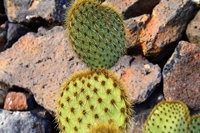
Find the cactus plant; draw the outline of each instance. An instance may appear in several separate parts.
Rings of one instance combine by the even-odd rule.
[[[68,30],[68,37],[75,51],[79,56],[90,68],[95,69],[107,69],[113,66],[118,60],[120,56],[124,54],[125,51],[126,33],[125,27],[122,16],[113,8],[106,5],[102,5],[98,2],[94,0],[78,0],[74,2],[68,12],[66,21],[66,25]]]
[[[170,132],[177,133],[187,133],[187,122],[189,118],[189,112],[187,106],[181,102],[169,101],[164,101],[155,106],[153,110],[149,116],[146,122],[145,121],[144,133],[166,133]]]
[[[188,131],[188,133],[200,133],[200,114],[198,115],[192,116],[192,117],[189,122]]]
[[[88,132],[91,133],[122,133],[122,131],[117,128],[115,124],[114,126],[114,123],[110,123],[104,122],[106,123],[102,122],[104,123],[98,123],[91,127],[90,131]]]
[[[60,128],[62,132],[88,132],[92,126],[96,123],[106,122],[115,124],[117,128],[124,132],[124,131],[128,129],[128,125],[130,120],[131,112],[131,108],[127,94],[125,90],[119,80],[110,72],[106,70],[98,71],[91,71],[89,70],[84,72],[80,73],[74,75],[63,84],[60,96],[61,97],[58,103],[57,112],[57,120]]]

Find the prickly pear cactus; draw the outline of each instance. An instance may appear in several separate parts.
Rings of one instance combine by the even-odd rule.
[[[159,103],[153,110],[149,116],[146,122],[145,121],[144,133],[183,133],[187,133],[187,122],[189,118],[189,113],[188,109],[186,105],[180,102],[166,101]]]
[[[189,123],[189,125],[188,128],[189,126],[188,133],[200,133],[200,115],[196,115],[192,117]]]
[[[123,55],[125,51],[125,41],[126,36],[124,23],[121,15],[112,8],[106,5],[102,5],[98,2],[94,0],[77,0],[71,7],[68,12],[68,16],[66,22],[67,27],[68,31],[68,37],[71,42],[74,49],[79,56],[90,68],[95,69],[104,68],[102,69],[107,69],[111,67],[118,61],[119,57]]]
[[[84,133],[89,132],[90,128],[97,123],[106,122],[110,123],[114,123],[119,130],[123,131],[127,130],[131,114],[131,108],[129,103],[128,98],[123,87],[119,81],[109,71],[104,70],[100,71],[87,71],[82,73],[76,74],[73,76],[63,84],[61,93],[60,95],[61,97],[58,104],[57,111],[57,120],[59,124],[59,127],[63,133],[66,132],[73,132]]]
[[[117,126],[113,124],[115,123],[110,123],[110,124],[106,122],[104,123],[98,123],[91,127],[91,128],[89,132],[90,133],[122,133],[122,131],[116,127]]]

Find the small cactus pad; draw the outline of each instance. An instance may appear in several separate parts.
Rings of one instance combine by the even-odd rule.
[[[68,31],[68,37],[70,40],[74,49],[79,56],[90,68],[95,69],[107,69],[113,66],[118,60],[120,56],[124,54],[125,50],[125,40],[126,36],[124,23],[121,15],[112,8],[106,5],[102,5],[98,2],[93,0],[77,0],[71,7],[68,12],[68,16],[66,22],[67,27]]]
[[[149,116],[146,122],[145,121],[144,133],[187,133],[187,121],[189,117],[189,113],[188,109],[186,105],[180,102],[166,101],[159,103],[153,110]]]
[[[96,125],[92,126],[89,132],[90,133],[122,133],[122,131],[117,128],[113,123],[110,123],[110,124],[106,122],[107,123],[97,123]]]
[[[94,124],[103,122],[114,123],[119,130],[123,131],[127,130],[130,119],[131,113],[130,109],[131,107],[128,101],[128,97],[125,92],[119,80],[113,76],[110,72],[106,70],[101,71],[87,71],[82,73],[76,74],[73,76],[63,84],[58,105],[57,112],[57,120],[60,128],[62,132],[70,132],[87,133]]]
[[[189,124],[189,126],[188,133],[200,133],[200,115],[195,115],[197,116],[193,116],[190,121]]]

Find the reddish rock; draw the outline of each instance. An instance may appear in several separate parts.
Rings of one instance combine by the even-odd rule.
[[[59,89],[62,83],[70,76],[75,73],[83,71],[89,68],[79,59],[77,57],[66,38],[66,33],[63,27],[55,27],[47,32],[44,28],[40,28],[37,34],[33,33],[29,33],[22,37],[14,44],[12,48],[8,49],[0,54],[0,81],[3,81],[11,86],[15,85],[20,87],[29,89],[34,95],[36,102],[42,106],[49,111],[54,112],[56,111]],[[149,62],[145,59],[141,57],[135,57],[125,56],[120,58],[119,62],[111,69],[116,72],[123,81],[132,97],[132,101],[137,102],[141,102],[145,100],[151,93],[159,83],[161,79],[160,69],[158,65],[154,65]]]
[[[70,75],[74,73],[79,72],[87,68],[85,64],[80,61],[76,56],[71,47],[69,43],[66,39],[66,33],[63,27],[55,27],[51,30],[47,31],[41,27],[37,34],[33,33],[29,33],[22,37],[14,44],[12,48],[8,49],[0,54],[0,81],[3,81],[11,86],[15,85],[24,88],[28,88],[34,95],[36,102],[50,111],[55,111],[56,107],[57,107],[56,102],[59,91],[61,85]]]
[[[199,10],[195,17],[189,24],[186,31],[187,36],[190,42],[193,43],[198,44],[200,47],[200,12]]]
[[[145,27],[148,20],[149,20],[150,16],[151,15],[146,14],[138,17],[131,18],[125,21],[126,25],[128,29],[128,43],[129,45],[127,46],[128,48],[133,47],[135,47],[138,40],[139,34],[143,27]]]
[[[18,92],[9,92],[6,97],[6,99],[4,105],[4,109],[7,110],[27,110],[28,108],[28,106],[26,96],[24,93]]]
[[[144,55],[150,58],[154,61],[159,61],[163,58],[162,57],[169,53],[171,49],[175,47],[173,43],[181,39],[185,31],[186,27],[188,23],[191,19],[194,13],[194,6],[191,0],[183,0],[185,1],[179,0],[162,0],[153,10],[152,17],[150,21],[147,23],[146,28],[143,29],[140,34],[139,38],[138,45],[141,45]]]
[[[200,49],[197,45],[182,41],[181,41],[177,47],[176,47],[175,51],[164,67],[163,72],[164,92],[165,98],[168,100],[176,100],[181,101],[188,105],[190,108],[195,109],[200,109]]]
[[[123,14],[125,18],[129,18],[139,16],[145,14],[151,14],[152,10],[160,1],[161,0],[107,0],[102,4],[107,4],[112,6]]]
[[[125,57],[121,57],[117,64],[113,67],[110,69],[115,72],[116,72],[121,80],[122,80],[124,85],[128,92],[131,97],[131,101],[134,103],[140,103],[145,101],[151,94],[155,89],[157,86],[161,81],[161,71],[158,65],[154,65],[142,57],[140,56],[130,57],[132,56],[123,56]]]

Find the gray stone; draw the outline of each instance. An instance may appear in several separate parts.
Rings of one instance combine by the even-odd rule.
[[[142,110],[138,115],[137,113],[134,117],[134,119],[131,124],[131,133],[143,133],[143,129],[145,122],[146,121],[148,116],[150,113],[152,109],[146,109]]]
[[[30,29],[23,25],[19,24],[12,23],[8,23],[7,38],[7,42],[5,46],[5,48],[9,48],[12,47],[12,46],[20,37],[24,35],[30,31]]]
[[[65,13],[66,10],[70,3],[70,0],[4,0],[4,3],[9,22],[16,22],[20,23],[23,22],[28,23],[32,21],[37,21],[42,19],[50,23],[61,23],[64,21]]]
[[[147,24],[145,28],[140,32],[139,38],[138,45],[141,45],[143,53],[146,56],[150,59],[155,62],[159,61],[170,52],[170,50],[174,48],[174,42],[180,40],[182,36],[183,36],[186,29],[188,23],[192,18],[195,13],[195,8],[194,3],[189,0],[162,0],[153,10],[151,19],[150,20]]]
[[[200,11],[198,11],[198,12],[194,18],[189,24],[186,31],[187,36],[190,42],[193,43],[198,44],[200,47]]]
[[[45,115],[44,111],[43,113],[28,112],[30,111],[25,112],[13,111],[15,112],[3,110],[1,108],[0,113],[0,132],[3,133],[51,133],[52,131],[52,126],[51,121],[46,118],[45,119]]]
[[[167,100],[181,101],[185,103],[189,108],[196,109],[200,109],[200,49],[197,45],[193,44],[183,41],[181,41],[176,48],[173,54],[170,58],[166,64],[163,69],[163,75],[164,91],[164,95]]]
[[[63,27],[55,27],[48,31],[43,28],[40,28],[37,34],[33,33],[29,33],[19,39],[12,48],[8,49],[0,54],[0,80],[12,86],[17,86],[29,89],[34,95],[36,102],[42,106],[46,109],[51,112],[55,112],[57,105],[57,101],[61,84],[72,74],[86,70],[88,68],[77,56],[73,51],[71,45],[66,38],[66,33]],[[158,65],[154,65],[149,62],[145,59],[140,56],[137,57],[125,56],[120,58],[118,62],[111,70],[115,72],[119,75],[119,78],[123,80],[126,87],[132,97],[132,101],[137,102],[141,102],[147,99],[161,81],[161,71]]]

